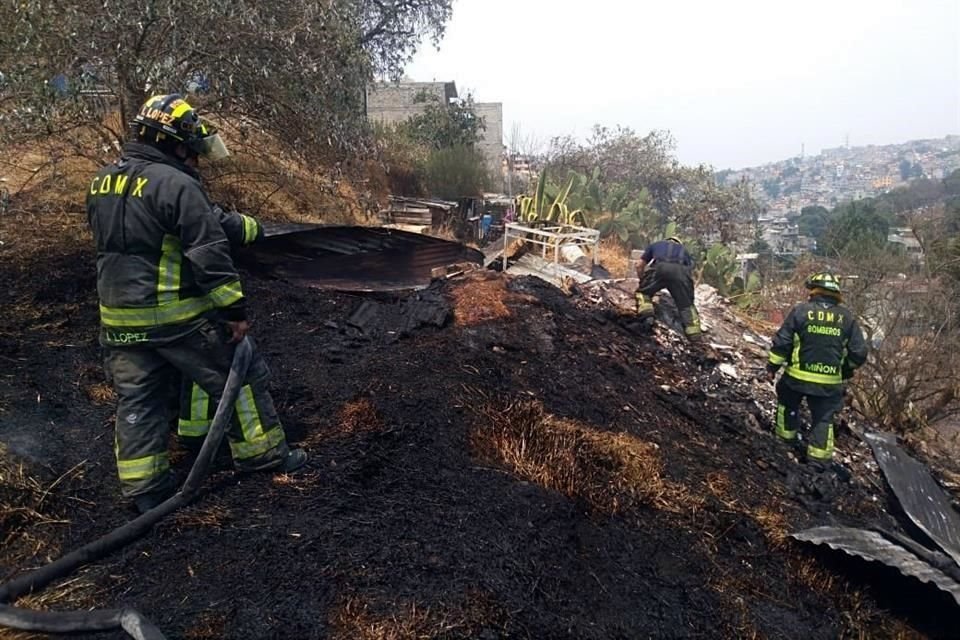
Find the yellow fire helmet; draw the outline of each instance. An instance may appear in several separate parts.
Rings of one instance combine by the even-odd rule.
[[[153,140],[160,142],[168,137],[184,144],[194,153],[210,160],[218,160],[231,155],[214,125],[199,117],[194,108],[190,105],[178,94],[152,96],[145,102],[131,124],[136,134],[142,138],[148,134],[148,129],[155,134]]]
[[[833,274],[825,272],[818,272],[808,277],[805,283],[806,289],[821,289],[827,292],[833,293],[838,295],[842,293],[840,282],[839,278]]]

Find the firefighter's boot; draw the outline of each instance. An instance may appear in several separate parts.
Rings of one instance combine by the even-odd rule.
[[[702,331],[698,311],[693,305],[680,310],[680,314],[684,327],[684,332],[687,338],[692,341],[699,340],[702,336]]]
[[[638,318],[653,318],[654,314],[654,308],[652,300],[650,297],[638,291],[636,294],[636,310]]]

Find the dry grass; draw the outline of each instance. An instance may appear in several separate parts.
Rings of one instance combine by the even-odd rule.
[[[601,265],[607,269],[613,278],[632,278],[636,277],[636,273],[628,273],[630,252],[630,249],[622,243],[615,239],[607,238],[600,242],[598,248],[598,258]]]
[[[387,430],[389,426],[382,415],[370,399],[365,397],[359,397],[345,403],[341,406],[332,420],[319,414],[310,417],[306,422],[310,427],[306,436],[300,442],[308,447],[321,445],[332,439],[346,438],[361,434],[379,433]]]
[[[346,403],[339,410],[337,416],[337,425],[341,433],[350,434],[365,432],[379,432],[384,430],[385,422],[378,410],[368,398],[359,398]]]
[[[787,560],[787,568],[791,581],[817,592],[825,593],[833,590],[837,582],[837,577],[827,570],[823,568],[819,562],[811,557],[791,555]]]
[[[493,273],[478,272],[469,274],[466,278],[451,289],[450,294],[453,299],[454,313],[454,321],[457,326],[472,326],[486,322],[508,317],[512,315],[506,305],[506,300],[510,292],[506,288],[506,280]]]
[[[188,640],[210,640],[223,638],[226,625],[228,618],[226,613],[211,611],[205,611],[200,614],[192,625],[184,631],[184,638]]]
[[[537,300],[531,296],[510,291],[507,287],[508,280],[503,276],[492,271],[477,270],[467,274],[449,291],[453,300],[454,318],[456,326],[473,326],[487,322],[509,317],[512,315],[508,305],[512,303],[532,303]]]
[[[594,510],[604,513],[618,513],[631,506],[644,505],[674,513],[696,511],[703,502],[683,486],[663,478],[663,466],[658,446],[627,434],[602,432],[577,422],[552,416],[537,401],[519,401],[505,407],[488,406],[482,413],[483,422],[471,432],[471,446],[474,454],[480,459],[505,466],[519,477],[585,502]]]
[[[727,475],[721,472],[712,472],[707,475],[704,483],[709,492],[728,508],[732,510],[739,510],[739,504],[735,497],[732,483]]]
[[[60,485],[82,475],[82,467],[78,465],[52,483],[45,485],[31,475],[22,462],[15,461],[4,445],[0,442],[0,551],[0,564],[15,566],[17,557],[36,557],[51,556],[59,553],[59,546],[50,540],[51,526],[69,524],[68,520],[53,512],[51,505],[51,492]],[[16,554],[12,558],[7,554]]]
[[[44,252],[54,247],[77,243],[89,243],[91,238],[84,212],[84,195],[90,180],[97,167],[96,160],[78,156],[75,149],[66,142],[52,140],[25,147],[0,149],[0,176],[7,179],[0,186],[6,188],[12,196],[9,210],[0,213],[0,255],[16,258]]]
[[[61,531],[71,522],[62,516],[65,489],[83,476],[84,464],[77,465],[53,481],[42,481],[33,475],[23,463],[16,460],[0,442],[0,566],[17,569],[27,564],[31,567],[50,561],[62,553]],[[87,609],[96,602],[95,586],[81,575],[53,585],[37,593],[19,599],[15,604],[20,607],[37,610],[74,608]],[[40,636],[0,628],[0,640],[36,638]]]
[[[203,168],[211,199],[264,218],[349,224],[373,223],[372,212],[386,196],[371,177],[378,171],[373,165],[361,164],[353,167],[349,176],[341,168],[329,169],[304,163],[287,153],[269,136],[243,123],[221,123],[233,156],[222,163]],[[118,156],[118,151],[91,131],[76,130],[67,138],[57,137],[11,148],[0,149],[0,185],[11,193],[11,209],[0,214],[0,257],[30,255],[72,242],[88,245],[91,241],[85,213],[85,192],[97,168]],[[117,121],[115,114],[107,114],[104,121]],[[112,122],[113,129],[122,130],[118,122]]]
[[[73,609],[80,610],[86,610],[96,606],[99,600],[97,586],[81,577],[76,577],[47,588],[38,594],[29,595],[18,599],[13,605],[19,608],[36,611],[56,610],[61,611]],[[0,640],[48,640],[54,636],[43,634],[43,635],[0,627]]]
[[[105,383],[96,383],[85,386],[84,392],[88,399],[96,405],[112,405],[116,400],[116,395],[114,389],[109,385]]]
[[[188,528],[221,528],[228,522],[231,516],[231,511],[227,508],[220,504],[202,503],[179,510],[173,515],[174,526]]]
[[[880,637],[895,640],[913,640],[927,637],[896,617],[887,615],[872,605],[861,590],[855,588],[844,579],[833,574],[822,566],[816,559],[806,555],[791,554],[787,555],[787,574],[790,581],[824,595],[829,595],[834,599],[837,609],[843,612],[842,628],[838,637],[846,639],[868,640]]]
[[[750,589],[737,580],[728,580],[724,582],[709,581],[708,585],[719,594],[734,618],[723,625],[724,629],[718,631],[718,637],[736,638],[740,640],[760,640],[765,637],[756,628],[753,623],[754,617],[747,602],[753,600]]]
[[[780,500],[774,497],[758,507],[744,504],[737,498],[738,491],[734,489],[733,484],[727,475],[721,472],[711,472],[706,477],[704,484],[705,488],[727,509],[750,519],[757,523],[771,549],[780,549],[787,541],[787,537],[791,527],[788,519],[782,508]]]
[[[332,628],[331,639],[358,640],[427,640],[437,638],[462,637],[474,637],[485,629],[493,630],[496,637],[500,637],[495,630],[502,627],[505,616],[488,594],[471,592],[465,595],[461,602],[453,605],[441,604],[429,607],[423,607],[414,602],[390,603],[387,613],[373,613],[373,604],[359,597],[345,597],[334,609],[329,617]]]
[[[765,536],[767,541],[771,548],[776,549],[783,547],[786,544],[791,526],[786,516],[775,502],[753,510],[751,516],[758,523]]]
[[[60,497],[60,488],[82,477],[83,467],[78,465],[52,482],[42,482],[30,473],[24,464],[15,460],[0,442],[0,565],[15,569],[27,561],[32,566],[51,560],[62,553],[59,533],[63,525],[69,525],[70,521],[60,516],[55,505]],[[79,576],[49,587],[39,593],[26,596],[16,601],[15,606],[35,610],[74,608],[87,609],[95,602],[95,585]],[[41,638],[35,634],[0,628],[0,640],[23,640]]]

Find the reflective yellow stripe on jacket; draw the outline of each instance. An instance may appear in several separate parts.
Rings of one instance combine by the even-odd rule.
[[[125,308],[116,308],[100,305],[101,322],[104,326],[121,328],[158,326],[176,324],[188,321],[212,309],[226,307],[240,300],[243,296],[241,285],[238,280],[218,287],[205,296],[173,301],[153,307]]]
[[[119,328],[142,327],[152,327],[182,323],[192,319],[214,308],[227,307],[244,297],[239,280],[226,283],[215,288],[205,296],[184,299],[180,299],[181,277],[183,258],[182,246],[179,239],[175,236],[167,234],[163,238],[160,257],[157,269],[156,307],[117,308],[100,305],[101,322],[104,326]],[[254,220],[254,233],[256,232],[256,224]]]
[[[834,374],[825,374],[802,370],[800,362],[801,339],[795,334],[793,338],[794,347],[792,353],[790,362],[786,368],[785,373],[791,377],[806,382],[824,385],[837,385],[842,384],[842,377],[840,373]],[[771,363],[774,357],[771,353]]]
[[[167,304],[179,300],[179,293],[181,281],[181,272],[183,256],[181,245],[179,239],[170,235],[165,235],[163,239],[160,260],[158,267],[157,298],[158,304]]]
[[[802,370],[791,365],[787,367],[786,374],[801,381],[824,385],[839,385],[843,382],[841,374],[822,374]]]
[[[248,245],[252,243],[257,239],[258,233],[258,228],[256,220],[252,217],[243,214],[239,214],[243,222],[243,238],[242,245]]]

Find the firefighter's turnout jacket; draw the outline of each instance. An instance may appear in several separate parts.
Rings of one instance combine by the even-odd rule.
[[[867,360],[867,347],[861,330],[852,312],[829,296],[814,296],[808,301],[793,308],[774,337],[768,364],[772,372],[786,364],[785,371],[777,386],[778,403],[776,421],[776,434],[786,441],[796,441],[800,426],[799,407],[805,398],[811,414],[811,427],[806,452],[808,459],[824,462],[832,460],[834,449],[834,418],[843,406],[843,382],[852,376],[854,370]]]
[[[252,241],[261,231],[254,219],[224,212],[211,215],[213,209],[194,170],[148,145],[128,142],[121,159],[101,170],[89,184],[87,199],[88,216],[97,247],[97,277],[101,322],[101,342],[107,346],[164,344],[194,331],[200,319],[215,310],[226,320],[245,320],[245,303],[240,281],[231,258],[227,232]]]
[[[785,375],[799,383],[796,388],[806,394],[825,396],[840,393],[843,381],[851,377],[854,370],[865,362],[867,357],[867,346],[858,323],[852,312],[829,296],[817,296],[794,307],[788,315],[774,338],[769,358],[769,364],[776,367],[786,364]]]

